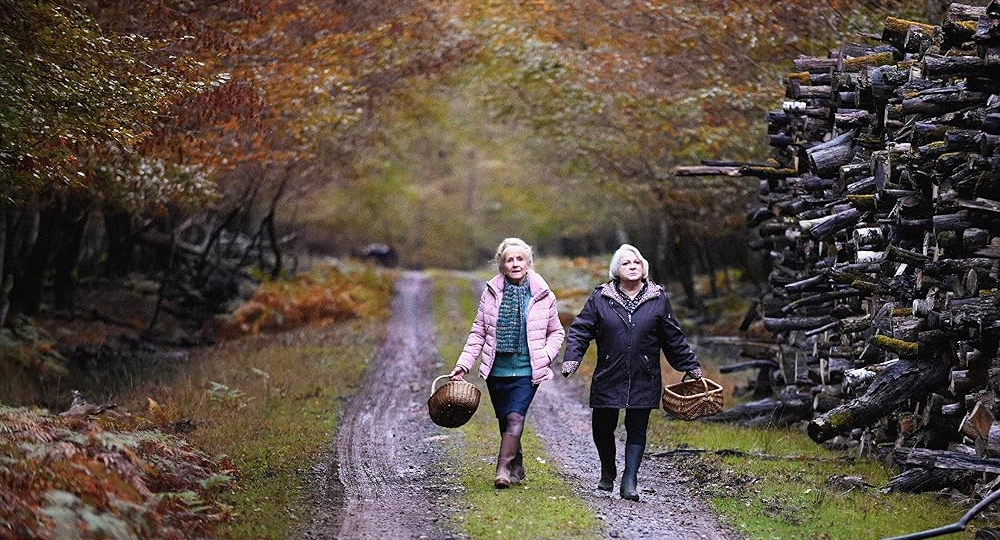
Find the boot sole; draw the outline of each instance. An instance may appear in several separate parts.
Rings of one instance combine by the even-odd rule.
[[[500,478],[495,479],[494,487],[497,489],[505,489],[510,487],[511,483],[510,479]]]

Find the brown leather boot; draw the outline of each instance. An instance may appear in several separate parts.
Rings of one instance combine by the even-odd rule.
[[[495,483],[495,488],[502,489],[509,487],[512,483],[511,476],[511,465],[516,455],[520,442],[520,438],[516,436],[508,434],[503,434],[501,440],[497,463]]]
[[[526,476],[523,464],[523,456],[519,439],[518,444],[518,448],[514,458],[512,461],[510,470],[511,476],[511,484],[517,484],[524,480]]]

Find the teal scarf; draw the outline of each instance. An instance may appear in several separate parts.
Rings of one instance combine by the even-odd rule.
[[[527,352],[523,348],[522,334],[525,330],[526,313],[524,312],[529,294],[527,275],[520,285],[514,284],[505,278],[504,287],[498,317],[496,335],[497,339],[496,352],[505,353],[518,353],[523,354]]]

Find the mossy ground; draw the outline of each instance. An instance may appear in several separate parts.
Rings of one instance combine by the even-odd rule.
[[[750,429],[727,425],[669,420],[662,414],[656,414],[650,424],[650,450],[679,448],[704,449],[707,453],[677,457],[693,475],[693,488],[707,499],[721,516],[750,539],[803,539],[852,540],[893,536],[934,528],[955,522],[966,510],[948,499],[931,494],[881,493],[880,488],[896,473],[877,461],[857,459],[843,452],[830,451],[816,444],[800,431],[784,429]],[[836,480],[844,476],[860,478],[866,485],[850,486]],[[736,450],[746,454],[721,457],[711,451]],[[947,536],[951,538],[974,538],[971,526],[969,532]]]

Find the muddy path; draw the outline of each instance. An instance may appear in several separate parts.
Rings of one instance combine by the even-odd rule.
[[[591,409],[585,405],[586,396],[571,382],[558,377],[540,387],[529,413],[528,423],[545,443],[550,459],[556,462],[568,481],[573,485],[582,499],[606,525],[609,538],[640,539],[686,540],[693,539],[736,540],[743,537],[720,522],[705,503],[693,498],[686,487],[689,478],[670,461],[645,457],[639,471],[640,502],[623,501],[617,494],[619,477],[612,493],[595,490],[599,475],[600,463],[591,438]],[[624,460],[624,432],[621,426],[617,432],[617,462],[620,473]]]
[[[443,538],[451,536],[437,527],[441,513],[434,502],[440,481],[434,472],[445,451],[443,445],[437,443],[439,432],[427,418],[426,401],[433,370],[438,362],[431,319],[430,283],[427,275],[408,271],[398,279],[384,341],[369,364],[360,388],[343,409],[330,455],[315,471],[314,517],[301,536],[310,539],[352,539]]]
[[[429,277],[421,273],[407,272],[398,280],[384,341],[370,363],[356,395],[345,406],[329,456],[313,470],[313,517],[300,536],[309,539],[425,538],[438,539],[460,536],[448,528],[449,517],[462,510],[455,508],[447,475],[439,473],[445,463],[449,437],[427,419],[426,400],[434,371],[442,371],[435,344]],[[627,539],[715,539],[734,540],[742,538],[720,522],[705,504],[691,497],[684,485],[688,479],[667,460],[645,459],[639,475],[642,502],[634,503],[595,489],[600,464],[590,434],[590,413],[579,382],[558,377],[542,385],[529,412],[527,426],[541,437],[550,457],[583,500],[605,524],[604,537]],[[473,283],[473,294],[480,295],[485,283],[456,275],[455,279]],[[620,428],[618,442],[619,468],[622,462],[623,433]]]

